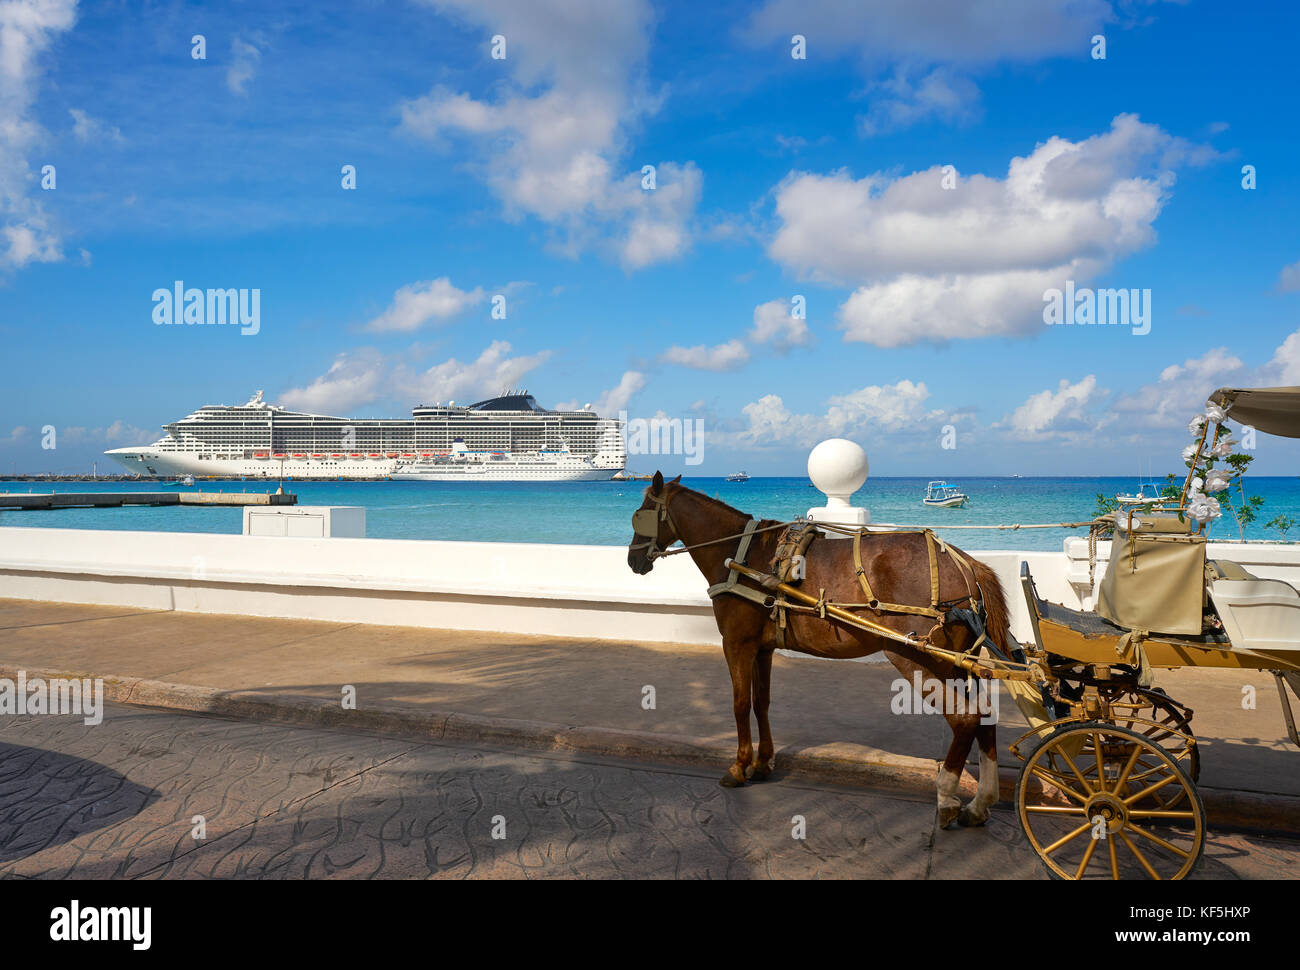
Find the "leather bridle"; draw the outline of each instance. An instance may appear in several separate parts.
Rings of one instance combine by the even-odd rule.
[[[640,509],[633,513],[632,522],[634,535],[646,538],[645,542],[631,544],[628,549],[633,550],[648,549],[647,556],[651,562],[663,554],[666,547],[659,547],[660,522],[667,522],[673,534],[666,544],[670,545],[680,539],[680,534],[675,525],[668,507],[668,498],[666,492],[659,495],[649,495],[648,499],[653,507]]]

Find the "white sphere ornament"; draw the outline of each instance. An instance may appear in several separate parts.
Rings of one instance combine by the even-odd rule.
[[[850,505],[851,496],[865,484],[869,471],[867,455],[862,447],[848,439],[834,438],[819,443],[811,452],[808,459],[808,474],[813,484],[827,496],[826,507],[808,510],[810,520],[846,525],[863,526],[871,521],[867,509]]]
[[[850,497],[865,484],[869,473],[868,458],[863,448],[854,442],[843,438],[832,438],[818,444],[810,453],[807,464],[809,477],[815,486],[828,496],[828,505],[848,505]]]

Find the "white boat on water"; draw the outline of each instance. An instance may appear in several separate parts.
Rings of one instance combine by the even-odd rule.
[[[726,475],[725,481],[730,482],[744,482],[749,480],[750,476],[744,471],[742,470],[727,476]]]
[[[923,500],[923,504],[930,507],[957,508],[963,507],[970,498],[958,488],[943,481],[930,481],[927,486],[926,494]]]

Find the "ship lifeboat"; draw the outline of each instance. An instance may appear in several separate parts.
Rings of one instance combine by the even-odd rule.
[[[349,457],[355,459],[361,459],[365,457],[364,453],[350,453]]]
[[[402,453],[401,458],[414,458],[417,456],[413,453]]]
[[[294,453],[291,458],[298,459],[303,459],[307,458],[307,454],[303,453]]]
[[[310,456],[314,459],[322,459],[326,458],[326,454],[313,454]]]
[[[286,454],[282,453],[275,453],[271,456],[276,459],[284,459],[290,456]]]
[[[426,459],[433,457],[433,453],[421,453],[420,456],[421,458]]]
[[[333,459],[341,459],[347,457],[341,453],[334,453],[329,456]]]
[[[385,457],[391,459],[395,459],[400,457],[399,453],[394,452],[392,453],[387,453]]]
[[[264,460],[268,459],[269,455],[266,453],[255,453],[254,456],[255,459]]]
[[[368,457],[372,459],[380,459],[384,456],[379,453],[371,453]]]

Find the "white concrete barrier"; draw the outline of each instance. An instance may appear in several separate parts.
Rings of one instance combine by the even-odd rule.
[[[0,527],[0,597],[214,613],[623,640],[715,644],[720,640],[703,579],[687,555],[661,560],[647,577],[631,573],[622,547],[337,538],[321,539],[164,532],[141,532]],[[1020,562],[1028,561],[1042,597],[1075,608],[1091,608],[1086,541],[1070,539],[1063,552],[983,551],[972,554],[995,569],[1004,586],[1018,640],[1029,637],[1028,618],[1020,588]],[[1300,546],[1210,543],[1209,556],[1236,560],[1261,577],[1283,579],[1300,586]],[[1110,546],[1100,542],[1094,579],[1099,581]]]

